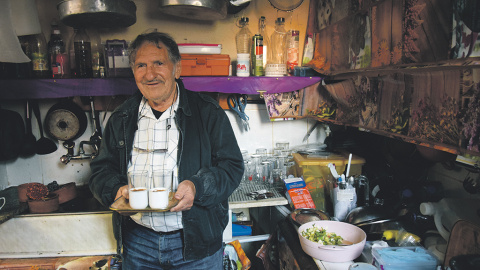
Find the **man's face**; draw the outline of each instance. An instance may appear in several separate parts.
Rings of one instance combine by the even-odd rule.
[[[175,79],[180,77],[181,69],[180,63],[175,64],[169,59],[166,47],[160,43],[159,49],[154,43],[145,43],[138,49],[133,68],[134,77],[137,85],[142,94],[153,108],[160,111],[164,111],[173,103],[176,87]]]

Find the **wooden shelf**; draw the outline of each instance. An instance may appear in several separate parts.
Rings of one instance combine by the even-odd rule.
[[[115,78],[95,79],[50,79],[0,80],[0,100],[31,99],[37,99],[60,98],[76,96],[103,96],[130,95],[137,91],[137,87],[133,78]],[[321,77],[235,77],[182,77],[185,87],[193,91],[204,92],[217,92],[230,93],[253,94],[259,94],[258,90],[262,90],[268,93],[288,92],[300,89],[316,83],[320,81]]]

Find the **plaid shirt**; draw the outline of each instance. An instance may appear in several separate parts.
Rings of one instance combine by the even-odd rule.
[[[178,185],[177,150],[179,136],[179,132],[174,120],[174,115],[179,103],[179,98],[163,113],[159,119],[155,117],[150,106],[144,96],[139,107],[138,120],[138,128],[135,134],[131,163],[129,165],[128,171],[143,170],[147,171],[150,179],[154,170],[172,170],[174,175],[173,184],[173,191],[175,191]],[[182,212],[152,212],[138,213],[130,217],[139,224],[157,231],[167,232],[182,229]]]

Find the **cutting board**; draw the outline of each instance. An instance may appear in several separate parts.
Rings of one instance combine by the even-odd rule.
[[[480,254],[480,226],[468,221],[464,220],[460,220],[455,223],[452,229],[449,239],[445,255],[444,266],[449,266],[450,259],[458,255],[475,254]]]

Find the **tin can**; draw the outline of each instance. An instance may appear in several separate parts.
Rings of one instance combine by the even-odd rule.
[[[263,36],[256,34],[252,39],[252,70],[252,75],[255,76],[263,76],[264,74],[263,61]]]

